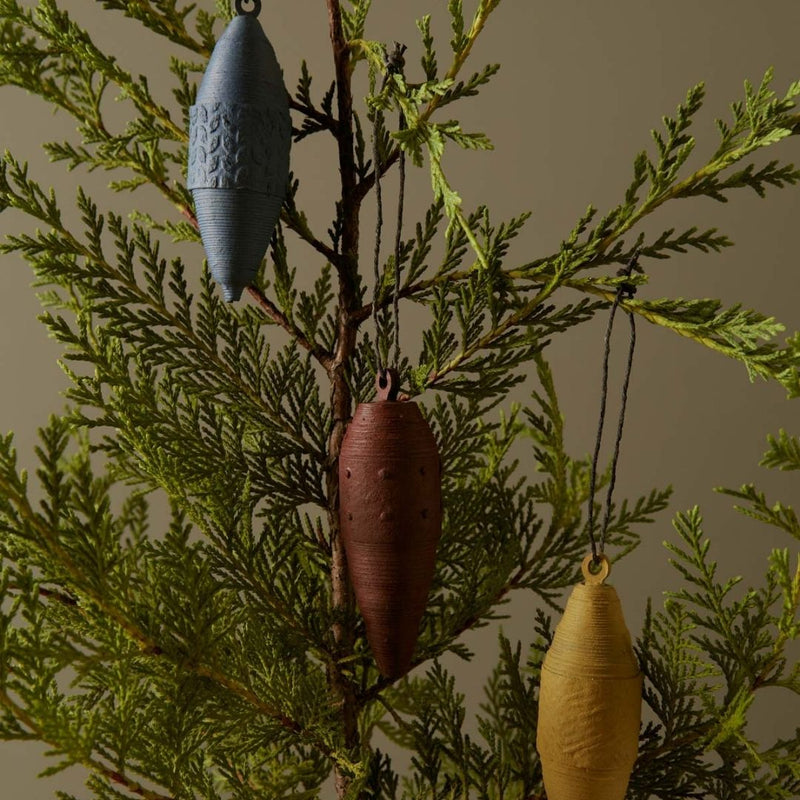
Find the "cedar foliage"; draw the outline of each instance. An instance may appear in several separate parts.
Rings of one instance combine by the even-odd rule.
[[[697,85],[634,161],[631,184],[618,205],[604,212],[589,208],[556,252],[518,264],[509,249],[528,216],[497,222],[487,208],[465,209],[441,159],[447,147],[491,148],[486,135],[466,131],[449,115],[492,80],[496,64],[465,72],[470,50],[500,0],[479,0],[470,22],[459,0],[448,0],[452,40],[436,44],[428,16],[419,21],[422,63],[384,81],[386,44],[367,39],[370,0],[327,0],[337,68],[329,89],[319,93],[305,64],[292,102],[295,140],[334,136],[343,179],[327,234],[311,231],[294,179],[269,257],[248,304],[224,305],[206,273],[196,282],[181,259],[163,256],[168,241],[199,242],[184,174],[187,116],[204,65],[230,11],[223,1],[213,10],[174,0],[101,3],[111,13],[125,13],[187,53],[169,62],[174,102],[162,106],[144,76],[131,75],[53,0],[31,6],[0,0],[0,83],[33,92],[78,122],[78,138],[44,145],[51,158],[74,170],[115,170],[114,191],[158,188],[177,211],[168,218],[107,213],[79,189],[80,226],[64,222],[63,203],[8,152],[0,163],[0,210],[33,218],[38,232],[7,236],[1,252],[23,256],[34,272],[49,331],[63,346],[70,409],[41,428],[34,476],[19,470],[11,434],[0,439],[0,738],[45,741],[56,771],[76,763],[88,768],[87,796],[104,800],[243,800],[316,797],[332,772],[339,798],[542,798],[535,742],[538,674],[553,626],[551,618],[585,551],[589,461],[567,453],[555,385],[545,355],[549,339],[607,309],[620,280],[614,271],[639,251],[645,264],[680,253],[718,251],[731,244],[719,231],[691,228],[648,238],[638,223],[670,200],[703,195],[725,203],[740,188],[762,193],[800,180],[794,166],[761,158],[762,149],[800,131],[799,82],[776,94],[770,72],[736,102],[698,170],[685,169],[696,143],[689,130],[704,98]],[[430,316],[417,357],[402,364],[408,394],[419,396],[442,449],[446,513],[437,569],[411,676],[393,683],[376,674],[343,572],[338,527],[336,456],[352,406],[373,394],[374,341],[363,325],[372,309],[355,222],[376,181],[368,135],[376,123],[382,171],[394,168],[401,148],[431,175],[432,204],[401,248],[402,299],[425,304]],[[800,735],[763,746],[748,739],[745,725],[755,693],[768,685],[800,694],[800,667],[785,650],[800,634],[800,567],[785,549],[772,552],[762,585],[744,591],[717,571],[697,509],[677,516],[670,557],[685,587],[649,614],[638,646],[649,710],[629,797],[793,798],[800,794]],[[642,318],[742,362],[750,375],[781,382],[791,397],[799,395],[800,335],[780,343],[781,324],[757,311],[712,300],[630,298],[622,306]],[[537,608],[532,643],[501,642],[474,736],[465,732],[464,700],[438,658],[448,652],[471,659],[461,634],[496,619],[505,596],[522,589]],[[667,506],[668,489],[614,507],[609,540],[623,555],[638,544],[639,529]],[[732,493],[743,512],[800,540],[796,512],[748,485]],[[781,469],[800,469],[800,441],[783,432],[771,442],[765,465]],[[298,287],[286,230],[318,256],[312,288]],[[401,776],[370,740],[377,729],[410,753],[411,767]],[[526,406],[507,407],[507,395],[532,365],[540,386]],[[351,108],[350,76],[360,65],[369,70],[372,94]],[[115,130],[103,115],[107,97],[125,102],[129,122]],[[170,522],[151,520],[148,499],[159,492],[169,499]],[[390,302],[393,256],[386,261],[378,299],[382,312]],[[522,441],[536,470],[511,458],[512,444]],[[389,352],[393,331],[380,315],[379,347]],[[408,126],[392,129],[400,109]]]

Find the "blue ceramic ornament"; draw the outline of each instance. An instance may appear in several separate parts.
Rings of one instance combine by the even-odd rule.
[[[244,288],[253,282],[271,239],[274,228],[279,218],[288,183],[291,124],[287,93],[274,51],[256,18],[261,8],[260,0],[254,0],[252,11],[244,12],[241,0],[236,1],[237,16],[232,20],[215,46],[197,95],[196,104],[190,108],[190,129],[188,186],[194,197],[197,220],[211,272],[223,289],[226,302],[239,299]]]

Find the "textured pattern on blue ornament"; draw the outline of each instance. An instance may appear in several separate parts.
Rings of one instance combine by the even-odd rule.
[[[285,149],[290,146],[291,124],[287,114],[268,108],[261,108],[251,105],[217,102],[208,104],[195,105],[190,108],[190,132],[188,178],[187,188],[226,188],[249,189],[263,193],[281,196],[285,193],[286,178]],[[275,147],[278,141],[284,146]]]
[[[238,300],[243,290],[255,280],[279,218],[288,183],[291,124],[287,93],[274,51],[254,14],[243,13],[232,20],[216,44],[190,114],[190,133],[188,186],[194,197],[197,220],[211,273],[222,288],[226,301]]]

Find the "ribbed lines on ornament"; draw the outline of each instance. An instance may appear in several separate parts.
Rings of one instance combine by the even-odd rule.
[[[214,279],[226,289],[238,290],[237,300],[243,289],[255,280],[264,254],[268,246],[272,230],[280,214],[281,204],[280,199],[249,190],[237,189],[194,189],[194,194],[198,221],[210,269]]]

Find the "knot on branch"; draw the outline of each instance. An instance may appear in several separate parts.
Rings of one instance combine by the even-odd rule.
[[[404,54],[407,49],[406,45],[396,42],[392,50],[387,52],[384,56],[384,64],[389,75],[402,75],[405,67],[405,61]]]
[[[630,278],[634,272],[644,275],[644,271],[639,264],[639,258],[641,250],[637,249],[626,266],[619,269],[616,273],[618,277]],[[617,290],[619,300],[626,300],[633,299],[637,292],[638,287],[633,282],[626,280],[619,284]]]

